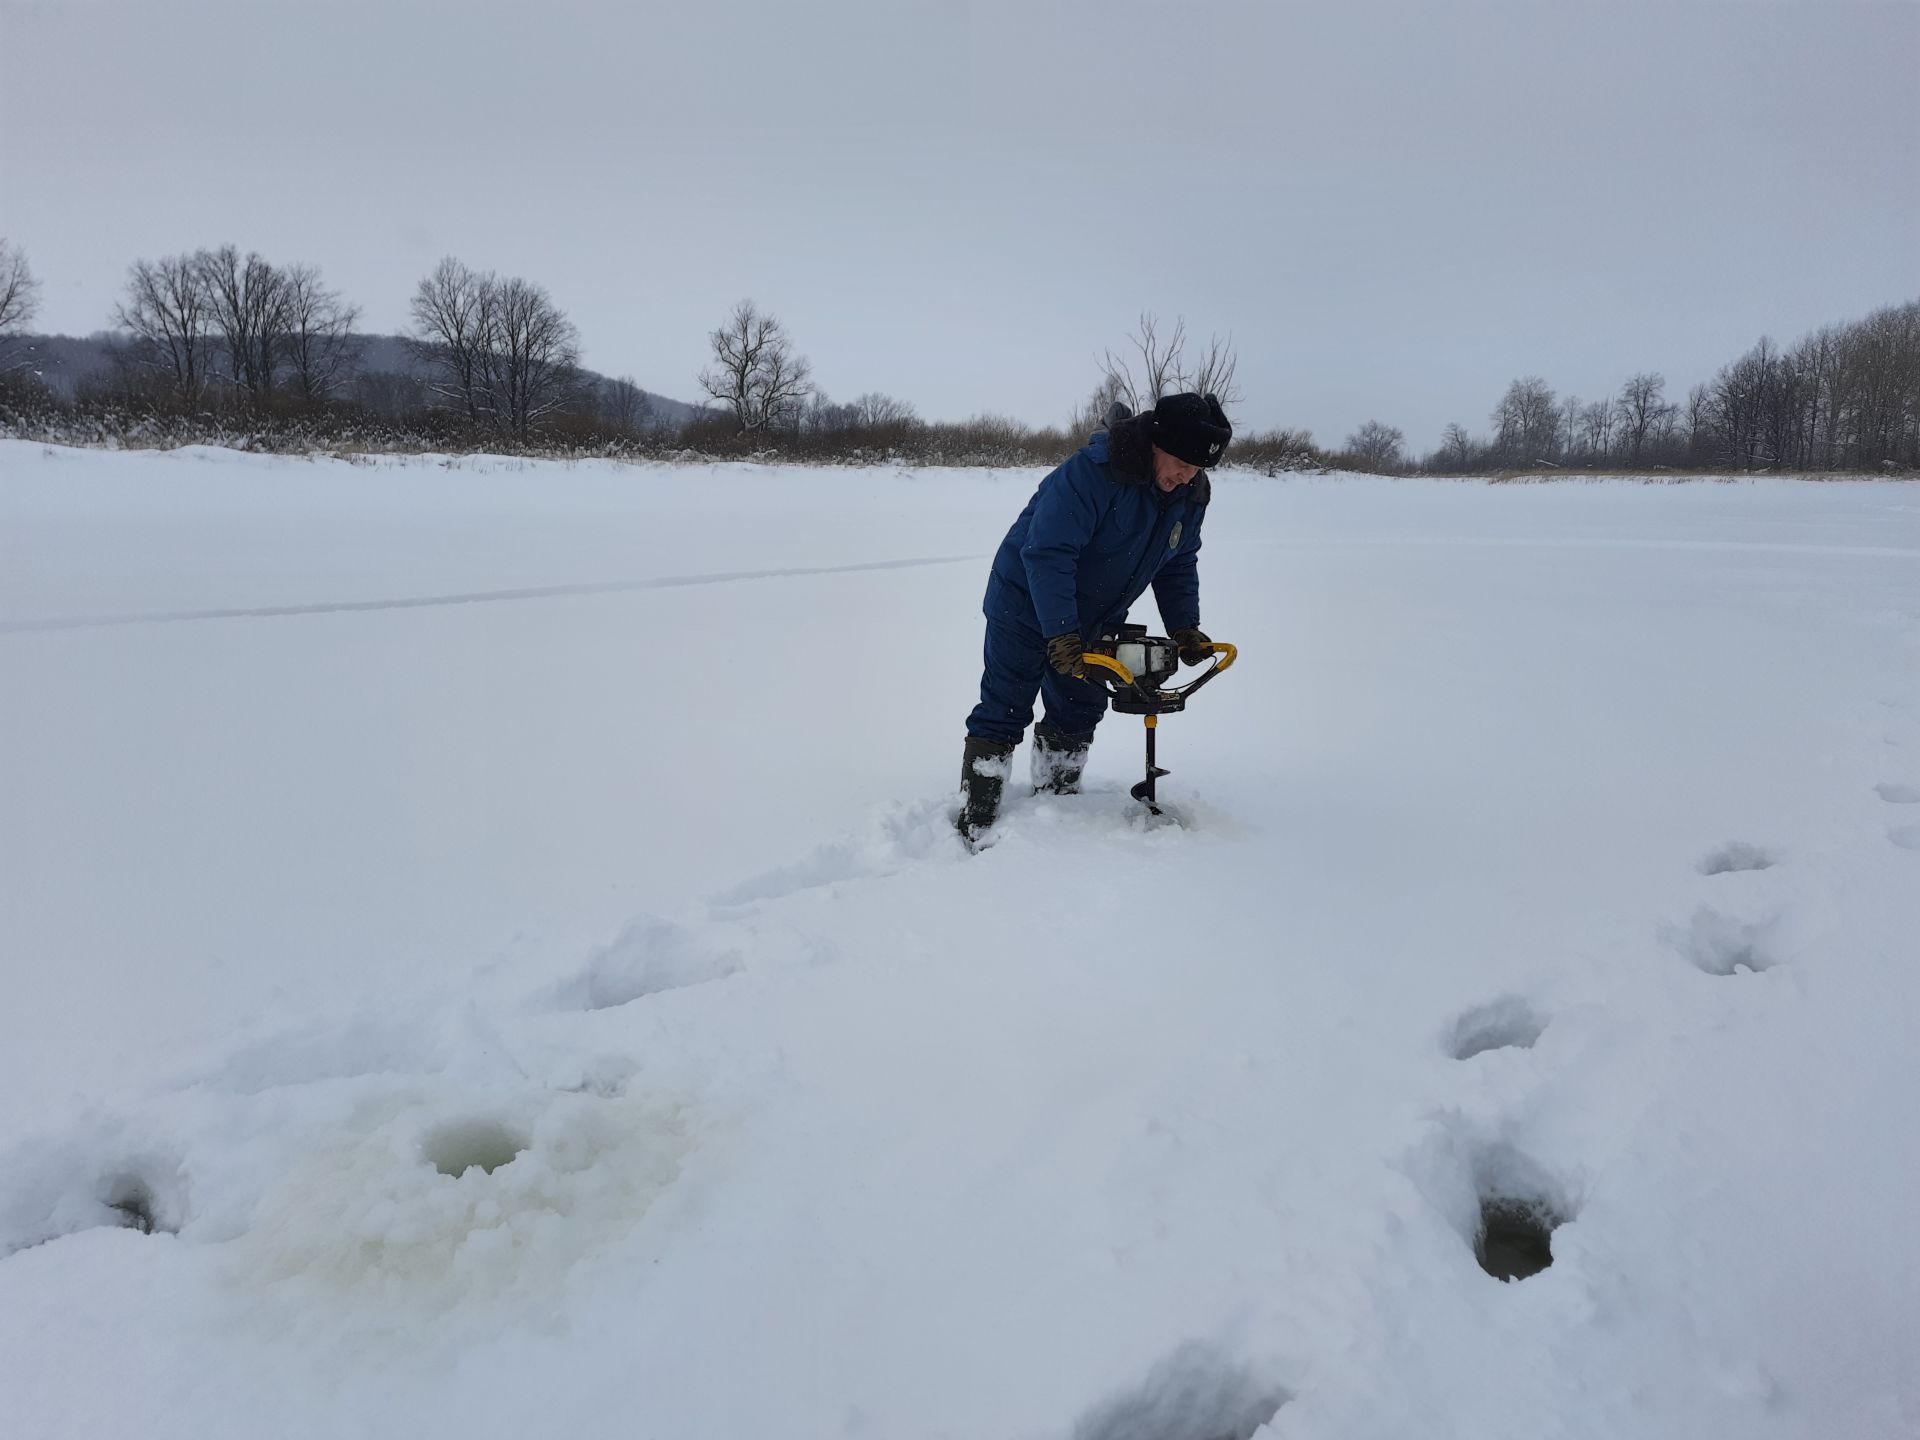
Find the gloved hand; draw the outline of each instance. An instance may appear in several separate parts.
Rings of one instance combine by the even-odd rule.
[[[1210,638],[1197,627],[1183,627],[1173,630],[1169,638],[1176,644],[1180,661],[1187,666],[1196,666],[1206,663],[1212,656]]]
[[[1068,632],[1053,638],[1047,642],[1047,658],[1052,669],[1063,676],[1082,679],[1086,678],[1088,672],[1084,659],[1084,646],[1079,632]]]

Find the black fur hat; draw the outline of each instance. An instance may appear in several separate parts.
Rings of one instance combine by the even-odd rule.
[[[1215,395],[1183,393],[1161,397],[1150,414],[1152,443],[1187,464],[1208,468],[1219,463],[1232,437],[1232,427]]]

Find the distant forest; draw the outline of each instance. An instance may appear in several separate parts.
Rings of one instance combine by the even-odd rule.
[[[1241,396],[1230,342],[1191,343],[1183,325],[1142,314],[1135,331],[1094,365],[1088,400],[1057,429],[987,415],[953,423],[925,421],[909,403],[876,391],[836,403],[813,383],[808,363],[779,319],[744,300],[708,334],[709,364],[690,379],[704,398],[690,405],[582,367],[576,328],[541,285],[443,260],[414,290],[408,335],[370,335],[355,329],[360,312],[308,265],[279,265],[229,245],[132,264],[108,330],[84,340],[32,332],[40,285],[23,251],[0,236],[0,435],[69,443],[156,445],[212,443],[271,450],[448,451],[782,459],[863,463],[1033,465],[1057,463],[1119,402],[1138,410],[1166,392],[1216,392],[1231,411]],[[1337,446],[1318,445],[1307,430],[1278,429],[1236,437],[1228,464],[1266,472],[1348,468],[1390,474],[1626,473],[1920,473],[1920,300],[1823,328],[1785,349],[1767,338],[1679,398],[1653,369],[1627,376],[1616,394],[1590,399],[1560,394],[1537,374],[1513,380],[1479,432],[1455,422],[1432,454],[1410,456],[1399,428],[1371,419]]]

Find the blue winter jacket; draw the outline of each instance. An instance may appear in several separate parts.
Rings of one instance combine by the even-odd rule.
[[[1163,622],[1169,631],[1199,624],[1197,557],[1211,483],[1205,472],[1170,494],[1161,493],[1152,480],[1151,447],[1137,421],[1125,420],[1098,434],[1047,476],[1014,523],[995,556],[983,608],[989,619],[1034,628],[1044,640],[1074,630],[1090,640],[1124,621],[1131,606],[1151,584]]]

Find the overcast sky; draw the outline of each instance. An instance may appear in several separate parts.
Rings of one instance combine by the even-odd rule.
[[[940,419],[987,411],[1058,424],[1093,386],[1099,351],[1122,342],[1142,308],[1233,338],[1240,355],[1241,425],[1304,425],[1329,442],[1376,416],[1427,450],[1450,419],[1479,432],[1507,380],[1529,372],[1590,399],[1653,367],[1680,393],[1767,333],[1780,340],[1920,294],[1920,2],[1734,0],[1320,0],[1230,4],[748,3],[545,0],[0,0],[0,232],[23,246],[44,286],[40,329],[84,334],[106,326],[130,261],[228,241],[278,260],[315,262],[380,331],[401,330],[412,288],[442,254],[542,282],[579,325],[587,365],[690,399],[710,329],[744,296],[782,317],[834,398],[880,388]]]

